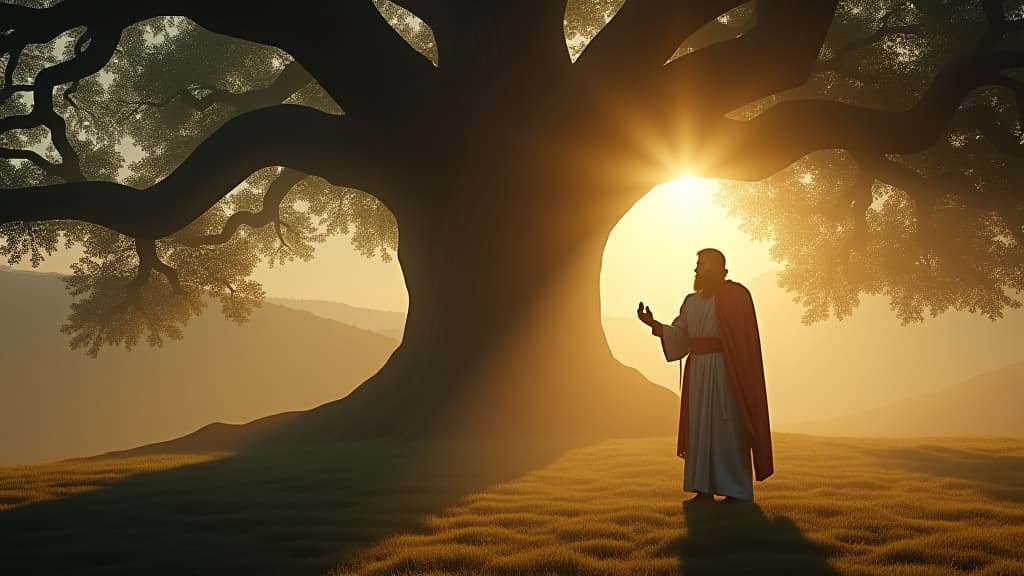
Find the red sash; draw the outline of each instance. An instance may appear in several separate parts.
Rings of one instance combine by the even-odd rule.
[[[689,339],[689,354],[694,355],[709,354],[723,351],[723,344],[721,339],[716,337],[693,337]]]

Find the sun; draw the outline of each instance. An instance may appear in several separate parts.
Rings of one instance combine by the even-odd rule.
[[[713,193],[719,189],[720,181],[716,179],[697,177],[689,174],[685,174],[661,184],[654,189],[681,206],[688,206],[692,208],[696,205],[708,205],[712,204]]]
[[[698,177],[690,173],[682,173],[679,177],[656,186],[636,202],[615,226],[607,240],[602,268],[602,306],[605,314],[622,315],[635,310],[636,300],[657,304],[659,310],[679,310],[679,292],[692,287],[692,272],[698,249],[712,247],[722,250],[727,256],[732,276],[738,280],[747,280],[777,267],[770,259],[767,243],[753,239],[741,230],[741,219],[730,214],[723,195],[729,193],[729,181]]]
[[[652,191],[658,202],[668,208],[675,210],[684,210],[688,212],[714,210],[713,193],[719,189],[719,180],[706,178],[685,174],[656,186]]]

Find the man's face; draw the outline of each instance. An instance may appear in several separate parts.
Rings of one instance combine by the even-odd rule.
[[[694,271],[695,275],[694,280],[694,290],[701,290],[707,287],[716,285],[724,279],[724,272],[719,264],[716,260],[699,255],[697,261]]]
[[[703,255],[699,255],[697,261],[696,266],[694,270],[696,277],[700,277],[707,273],[710,266],[710,262]]]

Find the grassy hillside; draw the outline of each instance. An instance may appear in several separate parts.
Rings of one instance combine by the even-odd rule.
[[[755,486],[756,504],[683,504],[680,461],[673,455],[673,438],[618,440],[557,452],[495,452],[478,445],[438,446],[373,442],[233,456],[155,457],[0,468],[0,557],[10,574],[331,574],[348,576],[414,574],[701,575],[705,574],[1010,575],[1024,571],[1024,441],[1004,438],[846,439],[779,434],[775,439],[777,475]]]
[[[239,423],[286,411],[308,409],[343,396],[381,367],[398,344],[395,339],[269,303],[255,312],[250,322],[239,326],[224,319],[215,305],[187,325],[183,341],[168,341],[162,349],[152,349],[143,344],[129,353],[121,349],[103,349],[98,360],[69,349],[67,337],[57,331],[68,315],[69,298],[58,275],[0,270],[0,316],[4,323],[0,341],[0,463],[43,460],[89,455],[179,437],[212,422]]]
[[[1024,418],[1021,411],[1024,406],[1024,363],[1017,363],[964,381],[931,393],[904,398],[878,408],[834,419],[791,424],[784,428],[788,431],[818,434],[857,436],[966,435],[996,435],[1024,437]]]

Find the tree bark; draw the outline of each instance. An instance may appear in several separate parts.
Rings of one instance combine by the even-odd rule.
[[[611,354],[602,330],[599,281],[606,239],[623,212],[622,195],[602,194],[605,184],[561,158],[541,158],[533,151],[474,163],[436,209],[396,210],[401,235],[398,253],[410,298],[403,343],[380,372],[344,399],[317,408],[283,433],[282,438],[339,439],[391,434],[436,436],[473,434],[500,438],[545,437],[568,439],[673,433],[678,420],[678,398],[671,392],[646,380],[640,373],[619,363]],[[661,345],[651,336],[650,346]]]

